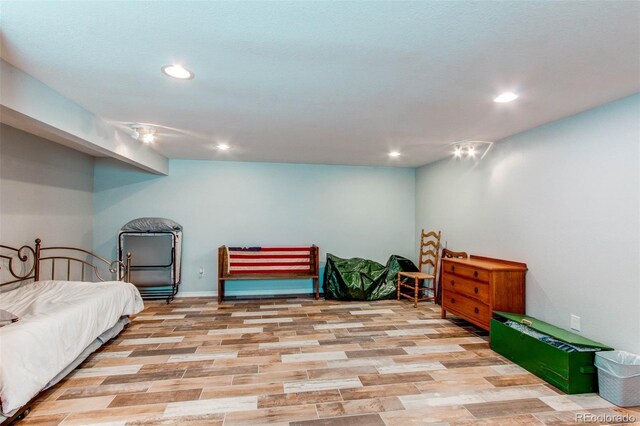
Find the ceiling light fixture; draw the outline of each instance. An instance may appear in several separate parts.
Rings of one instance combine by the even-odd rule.
[[[512,92],[505,92],[494,98],[494,102],[499,103],[507,103],[513,101],[518,98],[518,95]]]
[[[172,64],[170,65],[166,65],[161,68],[161,71],[165,74],[173,78],[186,80],[189,79],[193,79],[194,75],[191,71],[185,68],[179,64]]]
[[[155,141],[155,129],[151,127],[140,124],[134,124],[130,126],[132,130],[131,137],[136,140],[140,141],[146,144],[149,144]]]
[[[391,157],[399,157],[401,155],[399,151],[392,151],[387,154]]]
[[[224,143],[221,143],[217,145],[217,147],[218,149],[224,151],[228,150],[230,147],[230,146]]]
[[[452,144],[454,147],[453,156],[457,159],[465,157],[467,158],[474,159],[479,155],[481,160],[485,156],[493,144],[493,142],[487,141],[462,141],[460,142],[456,142]]]
[[[146,144],[149,144],[155,141],[155,135],[151,133],[146,133],[148,134],[143,134],[141,137],[141,141]]]

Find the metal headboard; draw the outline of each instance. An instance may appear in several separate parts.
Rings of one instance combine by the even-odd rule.
[[[72,266],[77,266],[76,276],[80,277],[79,281],[106,281],[101,273],[107,272],[115,275],[118,281],[130,281],[131,254],[127,253],[125,262],[118,260],[111,261],[83,249],[71,247],[42,247],[40,239],[35,239],[35,248],[25,245],[18,249],[0,244],[0,270],[4,265],[11,276],[7,282],[0,282],[0,286],[11,284],[32,279],[36,281],[46,279],[56,279],[56,266],[58,266],[58,275],[60,275],[60,268],[62,268],[62,276],[68,280],[72,279]]]
[[[7,270],[10,276],[6,278],[10,281],[0,282],[0,286],[8,285],[35,278],[36,252],[32,247],[26,245],[19,248],[16,248],[4,245],[0,245],[0,272]],[[5,279],[4,274],[1,279]]]

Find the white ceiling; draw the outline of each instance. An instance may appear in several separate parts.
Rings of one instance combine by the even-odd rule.
[[[120,126],[137,121],[159,125],[156,150],[170,158],[370,165],[418,166],[446,156],[451,142],[468,139],[496,140],[640,91],[640,2],[436,1],[406,2],[145,2],[1,1],[1,57],[89,110]],[[160,66],[179,61],[196,73],[192,81],[176,81],[161,74]],[[512,104],[493,104],[492,97],[504,90],[516,90],[521,98]],[[220,140],[229,143],[233,149],[221,153],[213,148]],[[398,159],[390,159],[386,154],[394,148],[403,153]]]

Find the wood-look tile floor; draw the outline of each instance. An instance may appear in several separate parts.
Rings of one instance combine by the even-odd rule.
[[[365,303],[309,300],[305,298],[226,302],[220,306],[210,298],[178,299],[170,304],[147,302],[147,309],[118,337],[89,358],[66,379],[45,393],[34,405],[31,412],[20,424],[59,425],[249,425],[270,424],[293,425],[406,425],[417,424],[552,425],[577,423],[576,413],[613,416],[627,413],[640,420],[640,408],[628,410],[617,408],[596,395],[567,396],[490,350],[485,333],[459,320],[441,320],[439,307],[425,302],[415,310],[409,302],[386,301]]]

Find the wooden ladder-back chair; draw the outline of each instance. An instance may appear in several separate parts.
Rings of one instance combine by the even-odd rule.
[[[399,301],[402,297],[413,299],[415,309],[419,301],[431,299],[435,300],[437,292],[436,286],[437,284],[436,280],[439,261],[441,231],[435,231],[425,232],[423,228],[421,235],[421,240],[419,258],[418,272],[398,272],[397,297]],[[412,285],[403,283],[403,277],[415,280]],[[401,288],[413,289],[413,295],[401,292]],[[433,283],[433,287],[423,287],[422,284],[430,280]],[[429,266],[431,271],[423,272],[423,266]],[[433,295],[429,297],[429,290],[433,291]]]
[[[470,256],[465,252],[457,251],[450,250],[446,248],[442,248],[441,260],[447,258],[457,258],[466,259]],[[436,303],[441,304],[442,292],[442,273],[441,271],[438,281],[437,291],[436,298]]]

